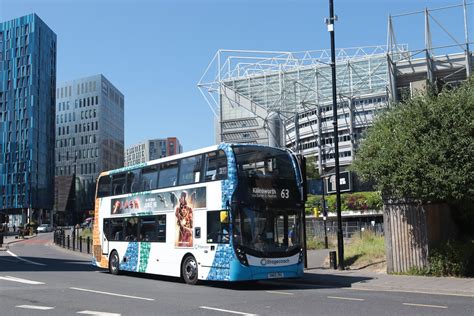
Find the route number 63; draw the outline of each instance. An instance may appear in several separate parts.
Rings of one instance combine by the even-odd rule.
[[[281,192],[281,198],[285,199],[289,199],[289,191],[290,193],[289,189],[282,189]]]

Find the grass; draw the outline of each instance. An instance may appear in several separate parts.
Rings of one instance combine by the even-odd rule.
[[[385,252],[384,237],[380,236],[376,236],[373,232],[366,231],[360,236],[354,236],[344,247],[345,265],[347,266],[362,267],[381,262],[385,260]]]
[[[315,237],[307,240],[306,246],[308,250],[323,249],[325,249],[325,245],[324,240]],[[335,248],[336,242],[335,240],[329,239],[328,240],[328,248],[330,249]]]
[[[82,235],[82,238],[86,238],[88,237],[92,238],[92,229],[90,228],[85,228],[85,230],[84,228],[80,234],[81,237]]]

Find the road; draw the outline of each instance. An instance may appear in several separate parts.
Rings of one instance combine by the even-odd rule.
[[[247,284],[210,283],[194,286],[185,285],[177,279],[134,274],[115,276],[91,266],[88,255],[68,251],[53,245],[51,233],[46,233],[29,240],[11,244],[8,252],[4,251],[0,252],[0,315],[181,315],[393,315],[474,315],[474,299],[470,297],[371,291],[364,291],[313,284],[304,284],[300,280],[263,282]]]

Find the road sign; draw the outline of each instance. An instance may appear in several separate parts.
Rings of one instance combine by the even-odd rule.
[[[352,187],[351,174],[349,171],[342,171],[344,172],[340,172],[340,192],[345,192],[352,191]],[[325,176],[325,181],[327,192],[328,194],[332,193],[336,193],[336,175],[334,174],[328,174],[330,175]]]
[[[314,195],[322,195],[323,193],[323,183],[322,179],[309,179],[311,180],[307,180],[307,183],[308,193]]]

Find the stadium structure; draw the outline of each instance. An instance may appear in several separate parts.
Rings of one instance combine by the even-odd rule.
[[[327,174],[334,166],[332,90],[330,50],[296,52],[248,51],[239,50],[218,50],[198,84],[203,95],[215,116],[216,128],[216,142],[228,142],[264,144],[291,148],[307,156],[315,156],[320,174]],[[340,164],[343,168],[351,163],[360,140],[378,113],[406,97],[432,89],[439,91],[446,84],[457,85],[471,75],[473,62],[467,27],[467,11],[470,4],[465,3],[440,9],[462,8],[464,15],[465,36],[463,41],[456,40],[447,29],[442,29],[454,40],[453,44],[440,47],[433,47],[430,23],[441,25],[432,14],[436,9],[410,13],[397,16],[390,16],[388,22],[387,45],[340,49],[336,49],[337,99],[337,115]],[[392,19],[412,14],[422,14],[424,18],[425,45],[422,49],[409,51],[407,44],[397,44]]]

